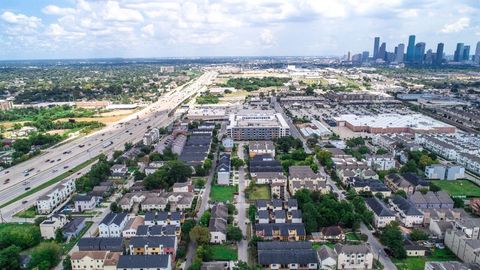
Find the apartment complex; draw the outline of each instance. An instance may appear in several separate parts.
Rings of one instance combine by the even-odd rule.
[[[68,179],[63,181],[45,194],[37,199],[35,203],[36,210],[38,214],[48,214],[52,212],[55,208],[65,201],[72,195],[75,190],[75,183],[74,179]]]
[[[230,114],[229,121],[227,128],[227,135],[235,140],[270,140],[281,137],[288,136],[290,133],[290,128],[286,121],[280,113],[277,113],[273,110],[241,110],[236,113]]]

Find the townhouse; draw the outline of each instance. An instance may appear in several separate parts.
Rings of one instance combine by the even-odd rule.
[[[128,170],[127,166],[123,164],[114,164],[110,169],[112,178],[116,178],[118,179],[123,178],[127,176]]]
[[[82,212],[94,209],[96,207],[97,201],[95,197],[90,195],[76,195],[74,201],[74,207],[76,212]]]
[[[55,238],[56,232],[59,229],[63,228],[68,222],[68,220],[66,216],[62,214],[55,214],[43,221],[39,225],[42,238],[47,239],[51,239]]]
[[[318,269],[318,257],[310,242],[279,242],[276,241],[272,242],[258,242],[257,254],[258,256],[258,264],[265,269],[300,269],[304,270],[311,269],[311,270]]]
[[[260,172],[256,173],[256,177],[253,179],[255,180],[257,184],[265,184],[270,185],[271,194],[275,198],[281,199],[285,199],[285,197],[287,189],[287,178],[283,173],[273,172]]]
[[[117,264],[121,255],[121,252],[99,251],[78,251],[72,253],[70,257],[71,262],[71,266],[73,270],[83,270],[87,269],[92,270],[113,270],[117,269]]]
[[[480,241],[479,237],[480,225],[480,219],[462,219],[460,220],[453,221],[453,228],[446,231],[444,241],[445,245],[460,259],[465,263],[480,264]]]
[[[398,195],[396,195],[389,199],[389,203],[396,214],[398,220],[406,227],[413,227],[417,225],[422,225],[424,220],[424,214],[418,210],[411,202],[404,198]]]
[[[425,178],[427,179],[450,180],[455,180],[463,178],[465,178],[465,168],[460,166],[453,165],[449,165],[433,164],[435,165],[426,166],[425,169]]]
[[[179,226],[183,223],[185,218],[183,212],[178,211],[168,212],[163,211],[157,212],[150,211],[145,213],[144,224],[148,226],[161,225],[161,226],[168,225],[172,225]]]
[[[63,181],[50,190],[46,193],[38,198],[35,203],[35,207],[38,214],[47,214],[51,213],[54,209],[64,202],[72,195],[75,190],[75,183],[74,179],[68,179]]]
[[[226,205],[222,203],[217,203],[213,208],[212,206],[210,221],[209,219],[209,224],[208,228],[210,233],[210,243],[223,243],[226,241],[227,229],[228,209]]]
[[[349,177],[347,180],[347,187],[353,188],[357,193],[368,192],[366,193],[371,192],[373,195],[380,194],[385,198],[391,196],[391,191],[384,183],[379,180],[373,179],[362,179],[358,177]]]
[[[319,232],[312,232],[312,240],[316,242],[321,242],[332,241],[336,242],[340,241],[344,241],[346,236],[343,230],[340,226],[336,225],[338,226],[334,226],[324,227],[320,228]]]
[[[271,223],[302,223],[302,212],[298,208],[298,204],[296,199],[290,199],[287,201],[283,201],[278,199],[274,199],[270,201],[266,200],[256,200],[256,207],[257,208],[256,215],[256,223],[262,224]]]
[[[365,157],[366,162],[368,166],[377,170],[387,171],[396,168],[396,160],[395,160],[393,155],[386,154],[382,155],[373,155],[367,154]]]
[[[267,224],[256,224],[254,227],[254,232],[256,236],[264,240],[269,240],[292,241],[299,241],[306,240],[306,235],[305,228],[303,223],[269,223]]]
[[[412,173],[406,173],[400,174],[393,173],[386,175],[384,183],[394,192],[398,192],[396,191],[403,190],[407,194],[411,194],[416,191],[425,190],[429,190],[429,182],[419,177]]]
[[[334,249],[337,255],[337,269],[373,269],[373,261],[374,257],[372,252],[369,246],[365,244],[355,245],[345,245],[337,244]]]
[[[147,270],[172,270],[172,256],[167,254],[162,255],[121,255],[118,262],[117,266],[117,270],[140,270],[138,269]]]
[[[252,158],[257,155],[262,155],[267,154],[273,157],[275,156],[275,147],[272,141],[250,141],[248,144],[248,149],[250,158]]]
[[[130,239],[128,248],[129,254],[134,255],[160,255],[168,254],[172,255],[172,258],[175,258],[175,256],[177,245],[177,240],[175,236],[135,236]]]
[[[103,220],[100,223],[98,227],[99,235],[99,237],[121,237],[123,229],[128,221],[128,217],[127,213],[116,213],[110,212],[112,213],[107,214]]]
[[[258,174],[256,173],[265,172],[283,173],[283,168],[280,162],[281,161],[276,160],[274,157],[268,154],[265,154],[261,155],[257,155],[252,158],[249,163],[249,171],[251,176],[255,178]]]
[[[230,154],[226,153],[221,153],[219,156],[218,160],[217,171],[217,184],[220,185],[230,185],[230,173],[231,169]]]
[[[122,232],[123,239],[124,238],[128,239],[130,238],[137,235],[137,231],[140,225],[141,226],[144,222],[144,217],[138,216],[135,217],[130,219],[129,219],[124,228]]]
[[[318,173],[314,173],[312,169],[308,166],[289,166],[289,191],[292,196],[299,190],[307,188],[311,191],[318,191],[325,194],[330,192],[330,188],[326,183],[326,175],[323,171]]]
[[[106,238],[98,237],[82,237],[77,244],[79,251],[105,251],[122,252],[125,250],[124,241],[123,237],[104,237]]]
[[[447,193],[443,191],[433,192],[430,191],[425,194],[420,192],[416,192],[408,196],[408,200],[418,209],[439,208],[452,209],[454,206],[454,202],[451,198]]]
[[[375,228],[382,228],[384,227],[395,220],[395,216],[392,212],[381,200],[376,197],[372,197],[368,198],[365,198],[366,205],[369,210],[373,212],[374,216],[374,220],[373,220]]]

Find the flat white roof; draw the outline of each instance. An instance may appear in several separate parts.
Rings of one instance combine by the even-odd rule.
[[[452,126],[424,115],[420,114],[411,114],[407,115],[395,114],[390,114],[368,115],[360,116],[353,114],[346,114],[333,118],[337,121],[344,121],[349,123],[354,126],[367,126],[375,128],[400,128],[409,127],[415,129],[422,129],[426,130],[431,129],[442,127],[452,127]]]

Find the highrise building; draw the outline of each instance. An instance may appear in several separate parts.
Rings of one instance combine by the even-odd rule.
[[[425,59],[424,63],[428,65],[431,65],[433,62],[433,52],[430,48],[429,51],[428,49],[425,55]]]
[[[410,62],[414,60],[415,44],[415,35],[410,35],[409,37],[407,49],[407,55],[406,59],[409,63]]]
[[[373,58],[374,60],[377,59],[378,55],[379,48],[380,38],[381,37],[375,37],[374,40]]]
[[[476,45],[475,55],[474,57],[474,61],[476,64],[480,64],[480,40]]]
[[[454,53],[454,61],[456,62],[460,62],[462,60],[464,48],[464,43],[457,43],[456,49]]]
[[[362,60],[360,61],[365,62],[367,61],[369,57],[369,53],[368,51],[364,51],[362,54]]]
[[[415,45],[414,56],[414,60],[416,63],[423,64],[424,59],[425,49],[426,44],[424,42],[420,42]]]
[[[380,47],[378,52],[377,59],[380,59],[385,60],[386,54],[386,44],[387,43],[383,42]]]
[[[395,62],[399,63],[403,63],[404,58],[404,54],[405,46],[403,43],[400,43],[397,47],[395,54]]]
[[[443,61],[444,47],[444,43],[438,43],[436,52],[435,65],[441,65],[442,61]]]
[[[470,47],[469,45],[465,45],[463,50],[462,59],[463,61],[467,61],[470,60]]]

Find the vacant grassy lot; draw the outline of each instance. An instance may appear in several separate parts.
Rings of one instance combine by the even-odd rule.
[[[210,199],[213,201],[220,202],[224,202],[228,201],[232,202],[233,200],[234,193],[237,192],[237,186],[228,186],[212,185],[210,193]]]
[[[212,251],[212,260],[215,261],[236,261],[237,259],[237,250],[235,246],[227,245],[212,245],[209,247]]]
[[[456,257],[449,249],[445,248],[446,249],[437,249],[433,250],[429,256],[425,257],[409,257],[403,260],[393,260],[393,261],[399,270],[423,270],[425,266],[425,262],[430,261],[455,261],[459,260]]]
[[[22,210],[15,214],[14,217],[23,218],[35,218],[36,214],[36,211],[34,206],[31,206],[30,208]]]
[[[252,200],[266,199],[270,199],[270,188],[266,185],[255,185],[252,190],[247,190],[246,193],[247,191],[246,195],[248,199],[254,201]]]
[[[476,197],[480,197],[480,187],[478,186],[474,183],[470,181],[466,180],[461,180],[449,181],[443,180],[439,180],[437,181],[433,181],[434,184],[440,188],[445,191],[451,196],[457,196]]]

